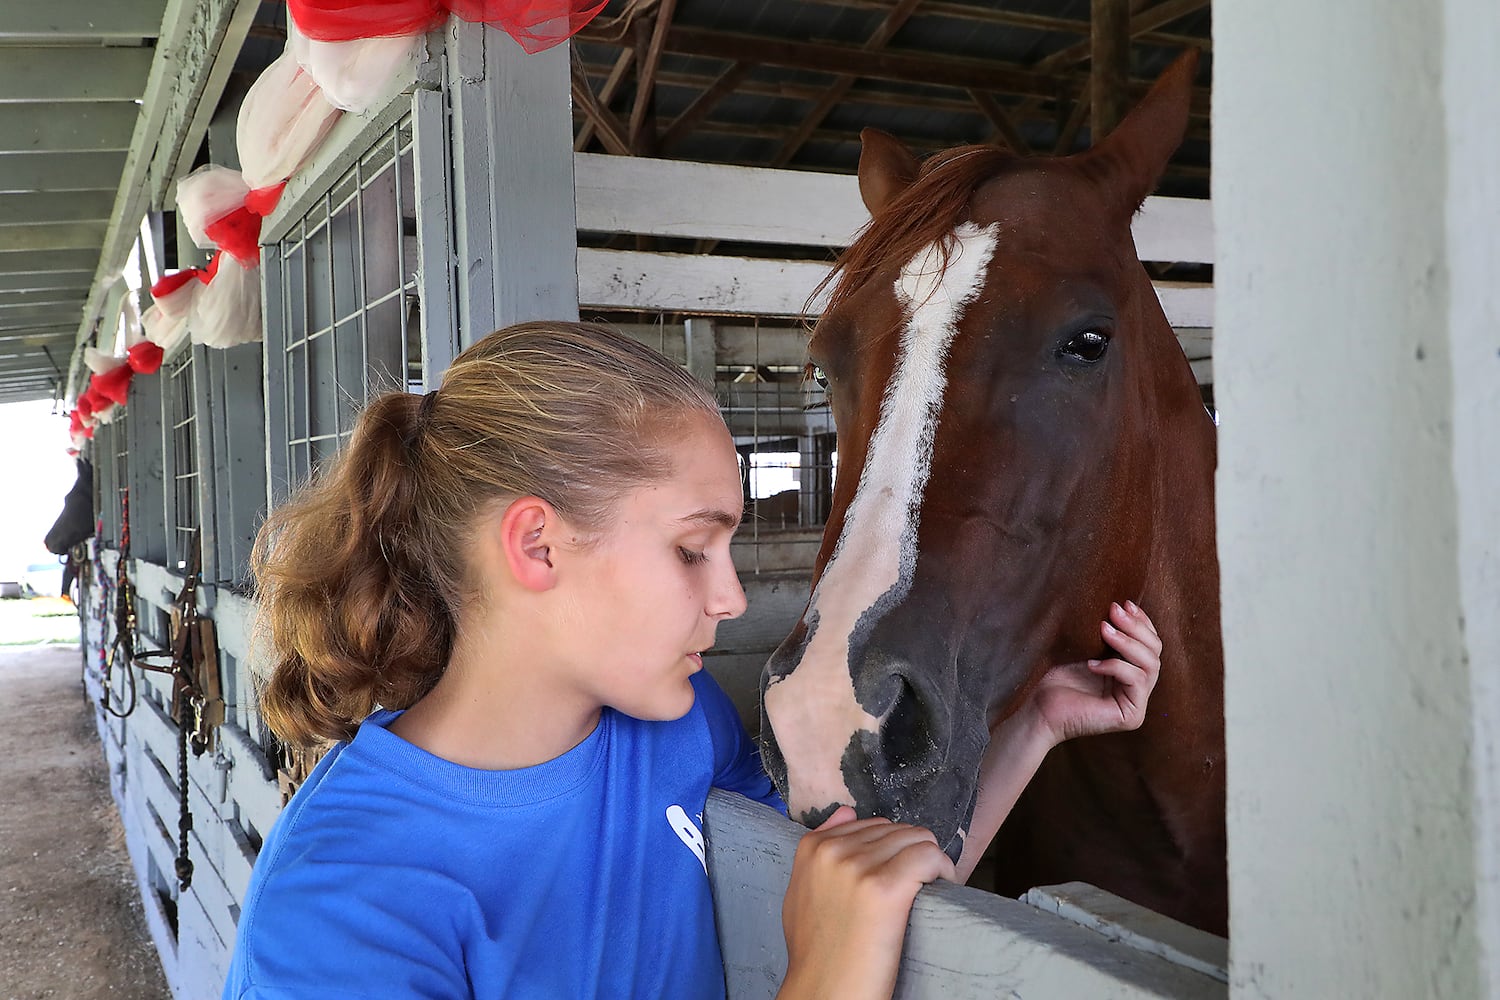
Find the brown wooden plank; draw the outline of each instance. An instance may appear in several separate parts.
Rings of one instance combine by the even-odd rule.
[[[655,154],[656,138],[653,109],[655,78],[675,10],[676,0],[660,0],[658,9],[652,21],[649,38],[643,48],[641,41],[646,22],[637,22],[637,50],[644,53],[637,65],[637,89],[629,123],[629,136],[631,148],[641,155]]]
[[[814,106],[801,124],[773,158],[771,166],[783,167],[792,160],[831,111],[841,102],[858,79],[857,75],[847,74],[839,77]],[[864,45],[864,50],[872,52],[882,50],[912,15],[921,0],[898,0],[897,4],[887,15]]]
[[[571,86],[574,106],[595,129],[601,141],[608,151],[616,155],[631,155],[631,148],[624,128],[611,112],[600,104],[594,94],[575,50],[571,68]]]
[[[658,144],[658,152],[665,152],[690,133],[702,122],[717,104],[740,86],[746,76],[753,67],[747,62],[736,62],[708,86],[670,125],[664,132]]]
[[[621,50],[597,96],[597,105],[607,109],[614,98],[634,61],[635,51],[633,47],[626,47]],[[590,120],[585,123],[575,140],[574,147],[575,153],[584,151],[593,137],[595,129],[594,122]],[[575,61],[579,57],[575,46],[574,51]]]
[[[1091,0],[1092,28],[1090,39],[1091,77],[1091,134],[1095,145],[1117,126],[1127,112],[1130,102],[1127,89],[1130,45],[1130,13],[1129,0]]]

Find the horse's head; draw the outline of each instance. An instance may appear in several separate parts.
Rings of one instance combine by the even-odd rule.
[[[77,477],[73,486],[65,497],[62,511],[44,538],[44,545],[50,552],[60,555],[66,553],[74,546],[92,536],[94,528],[93,503],[93,472],[91,462],[79,456],[76,460]]]
[[[810,357],[826,376],[840,447],[837,483],[806,613],[766,666],[762,680],[765,762],[795,817],[812,826],[844,802],[859,812],[927,825],[956,859],[974,806],[979,766],[992,726],[1014,709],[1047,667],[1103,654],[1098,626],[1112,600],[1141,596],[1152,554],[1153,509],[1162,486],[1155,469],[1170,409],[1207,423],[1195,381],[1135,252],[1129,225],[1185,132],[1194,57],[1180,59],[1116,131],[1088,152],[1065,158],[1023,158],[983,145],[947,151],[920,165],[893,138],[866,131],[858,181],[873,220],[841,260],[830,300],[810,343]]]

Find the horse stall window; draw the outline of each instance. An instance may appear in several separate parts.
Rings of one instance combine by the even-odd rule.
[[[168,434],[167,458],[170,467],[168,499],[170,534],[168,541],[168,568],[178,571],[186,571],[193,541],[201,525],[200,504],[200,468],[197,389],[198,355],[206,349],[188,344],[164,364]]]
[[[211,488],[205,494],[213,515],[204,521],[214,529],[205,536],[203,580],[240,591],[248,590],[250,550],[266,507],[265,430],[263,386],[262,344],[250,343],[223,350],[210,350],[205,356],[210,411],[214,415],[204,428],[209,437],[208,451],[212,458]]]
[[[421,343],[413,132],[409,116],[381,136],[276,243],[265,250],[267,396],[273,502],[281,500],[349,438],[358,409],[375,394],[390,389],[421,390],[424,376]]]

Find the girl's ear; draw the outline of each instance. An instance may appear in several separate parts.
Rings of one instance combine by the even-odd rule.
[[[551,589],[556,584],[556,571],[552,560],[551,539],[560,526],[560,519],[554,508],[543,499],[527,496],[512,502],[501,517],[499,527],[501,550],[512,577],[525,589],[539,592]]]

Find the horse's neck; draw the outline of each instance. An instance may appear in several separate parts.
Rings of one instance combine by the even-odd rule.
[[[1222,733],[1222,654],[1214,498],[1215,446],[1213,425],[1204,413],[1202,421],[1183,425],[1165,436],[1154,470],[1157,501],[1152,529],[1152,554],[1142,603],[1163,637],[1163,669],[1157,692],[1152,696],[1152,707],[1202,720],[1204,733]]]

